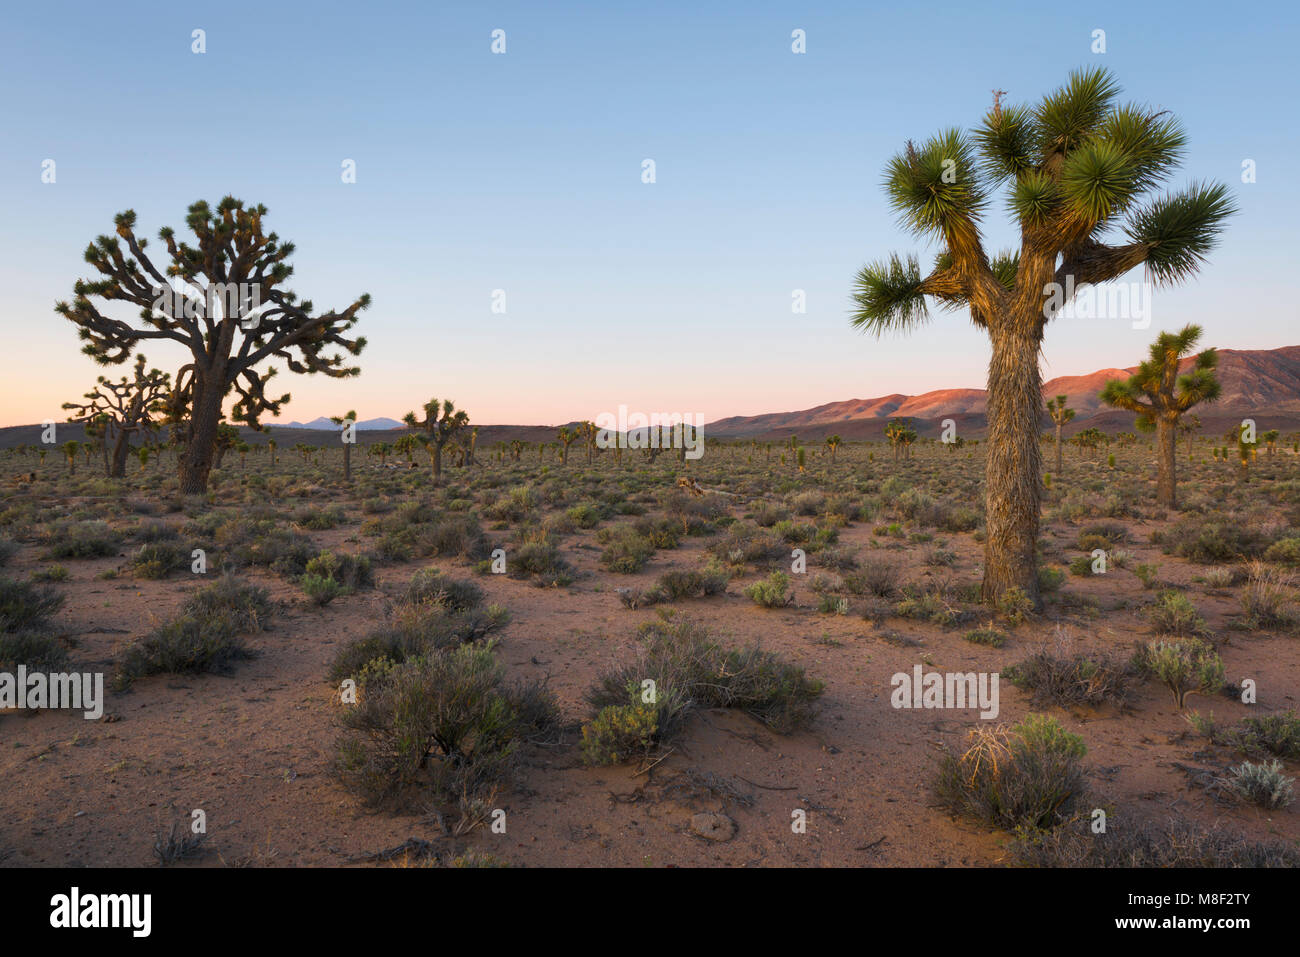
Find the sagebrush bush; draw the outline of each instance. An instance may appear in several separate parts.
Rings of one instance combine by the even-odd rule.
[[[933,787],[940,802],[956,813],[972,816],[993,826],[1013,831],[1050,829],[1070,816],[1082,796],[1086,776],[1081,762],[1087,751],[1081,737],[1065,730],[1053,717],[1031,714],[1015,727],[972,730],[967,750],[960,755],[949,754],[943,758]]]
[[[1155,678],[1165,684],[1172,693],[1177,707],[1182,710],[1187,694],[1214,695],[1222,689],[1224,682],[1224,665],[1210,643],[1194,638],[1176,640],[1159,640],[1140,646],[1132,662],[1139,673]]]
[[[63,604],[65,596],[53,589],[14,579],[0,578],[0,632],[42,629]]]
[[[345,731],[340,740],[336,769],[345,785],[373,805],[410,810],[431,799],[436,806],[454,806],[460,814],[455,830],[461,834],[485,819],[500,788],[508,783],[517,761],[517,749],[524,740],[550,732],[559,718],[554,696],[541,685],[508,685],[490,642],[434,652],[396,664],[385,662],[369,670],[361,684],[358,704],[345,707],[340,718]]]
[[[1274,759],[1268,763],[1257,764],[1248,761],[1230,769],[1229,787],[1241,799],[1269,810],[1285,808],[1294,802],[1294,778],[1286,777],[1282,772],[1282,766],[1280,760]]]
[[[777,733],[787,734],[807,725],[813,718],[815,701],[823,692],[823,683],[807,678],[803,669],[757,647],[726,651],[703,627],[687,622],[652,622],[638,630],[639,648],[636,660],[602,675],[587,697],[595,716],[584,729],[584,754],[590,760],[601,755],[626,754],[634,737],[637,742],[648,736],[651,746],[659,746],[675,735],[688,715],[698,707],[721,707],[746,711]],[[643,712],[646,705],[654,707],[653,721]],[[601,716],[607,708],[622,709]]]
[[[1158,594],[1156,602],[1150,610],[1151,622],[1157,634],[1179,637],[1204,637],[1211,634],[1205,620],[1188,597],[1176,591],[1167,590]]]
[[[787,606],[793,602],[793,593],[790,587],[789,577],[783,572],[778,571],[773,573],[766,578],[751,584],[744,589],[744,594],[757,604],[765,608],[778,608]]]
[[[1023,866],[1085,868],[1179,868],[1300,867],[1300,849],[1283,841],[1251,842],[1219,829],[1181,820],[1143,824],[1109,820],[1105,834],[1093,833],[1089,814],[1077,814],[1067,824],[1054,830],[1023,834],[1011,845],[1015,861]]]

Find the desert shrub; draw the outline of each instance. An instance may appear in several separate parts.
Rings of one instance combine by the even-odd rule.
[[[658,710],[654,704],[639,702],[605,706],[582,728],[580,748],[584,762],[594,765],[606,765],[626,762],[652,753],[658,740]]]
[[[952,533],[971,532],[979,526],[982,516],[977,509],[964,506],[955,506],[939,516],[937,526],[944,531]]]
[[[674,549],[679,546],[682,533],[682,526],[670,518],[662,518],[642,517],[635,520],[631,526],[634,533],[648,541],[656,549]]]
[[[1080,530],[1077,546],[1081,551],[1090,552],[1098,548],[1109,551],[1116,546],[1127,541],[1128,536],[1127,529],[1119,523],[1101,523],[1088,526]]]
[[[1210,634],[1207,624],[1190,599],[1177,591],[1167,590],[1158,594],[1156,602],[1150,609],[1149,614],[1153,626],[1158,634],[1179,637],[1202,637]]]
[[[144,579],[161,579],[187,563],[190,554],[181,547],[171,542],[157,541],[143,544],[132,558],[130,564],[133,574]]]
[[[279,574],[295,578],[304,574],[307,564],[320,552],[309,537],[291,530],[279,528],[270,520],[232,519],[217,528],[214,538],[229,556],[229,567],[257,566],[266,567]]]
[[[329,674],[332,681],[355,678],[369,665],[382,659],[395,664],[430,653],[446,650],[482,640],[508,623],[510,617],[508,611],[500,605],[476,606],[456,611],[435,602],[399,604],[386,624],[363,637],[349,642],[334,657]]]
[[[821,682],[806,678],[803,669],[756,647],[727,651],[702,627],[686,622],[652,622],[638,630],[639,650],[635,661],[603,674],[587,696],[595,717],[584,728],[584,758],[591,759],[626,760],[634,752],[643,753],[670,740],[693,709],[701,707],[735,708],[747,712],[778,733],[788,734],[812,721],[814,703],[824,690]],[[653,707],[653,721],[645,712],[645,706]]]
[[[228,672],[233,662],[255,656],[225,618],[216,617],[203,618],[190,615],[183,615],[158,627],[147,635],[126,645],[118,655],[116,681],[118,688],[126,688],[137,678],[157,674],[191,674]]]
[[[1162,533],[1151,535],[1152,544],[1160,544],[1165,552],[1203,564],[1217,564],[1257,556],[1266,544],[1256,532],[1243,522],[1223,518],[1205,519],[1194,516],[1184,519]]]
[[[431,797],[436,805],[456,807],[460,815],[455,830],[461,834],[485,819],[500,788],[507,784],[515,767],[519,744],[554,727],[559,713],[554,698],[543,686],[507,685],[490,643],[460,647],[370,669],[361,685],[358,703],[343,710],[341,720],[345,730],[340,740],[336,768],[344,784],[372,805],[408,809]]]
[[[64,596],[53,589],[14,579],[0,578],[0,632],[14,632],[22,630],[37,630],[45,626],[49,619],[63,604]]]
[[[763,502],[758,505],[754,511],[753,520],[758,527],[769,528],[779,522],[789,519],[791,514],[789,509],[771,503]]]
[[[14,542],[8,539],[0,539],[0,567],[5,567],[19,550],[19,546]]]
[[[70,578],[70,574],[67,568],[60,564],[53,564],[46,567],[33,571],[31,575],[31,579],[36,582],[62,582],[66,581]]]
[[[1040,704],[1098,706],[1108,702],[1121,703],[1129,696],[1132,671],[1128,664],[1108,657],[1094,658],[1082,653],[1071,653],[1062,649],[1043,648],[1019,663],[1002,670],[1001,675],[1018,688],[1031,692],[1033,700]]]
[[[1226,729],[1215,725],[1212,712],[1207,718],[1194,712],[1187,717],[1190,724],[1216,744],[1230,747],[1248,754],[1258,755],[1265,754],[1291,760],[1300,760],[1300,718],[1293,709],[1286,712],[1244,718],[1236,728]]]
[[[300,582],[304,592],[318,605],[324,606],[337,597],[349,594],[360,588],[372,587],[374,583],[373,571],[368,557],[324,551],[308,562]]]
[[[1300,568],[1300,536],[1289,536],[1274,542],[1264,553],[1265,560],[1293,568]]]
[[[134,533],[135,539],[141,543],[154,543],[177,540],[179,534],[177,528],[163,521],[155,519],[143,519],[138,524]]]
[[[1040,566],[1037,573],[1038,584],[1041,592],[1046,593],[1054,593],[1059,591],[1065,580],[1067,574],[1063,570],[1049,566]]]
[[[196,591],[188,597],[182,606],[182,615],[204,620],[217,620],[238,634],[262,631],[273,612],[267,589],[247,583],[232,575],[222,575],[216,581]]]
[[[897,564],[884,557],[872,556],[861,561],[855,573],[844,575],[844,589],[854,595],[871,595],[886,599],[893,598],[898,592],[898,585],[901,573]]]
[[[577,528],[588,529],[594,528],[601,522],[610,517],[612,510],[609,506],[586,503],[567,509],[566,516]]]
[[[0,632],[0,672],[13,674],[20,664],[31,670],[58,672],[66,670],[69,663],[69,655],[65,645],[55,637],[38,631],[21,630],[13,632]]]
[[[315,506],[301,509],[293,516],[294,523],[310,530],[327,530],[332,529],[347,521],[347,513],[342,506],[335,504],[323,508]]]
[[[1282,772],[1281,762],[1275,759],[1266,763],[1257,764],[1248,761],[1230,769],[1228,785],[1232,792],[1245,801],[1270,810],[1285,808],[1294,802],[1294,778],[1288,778]]]
[[[103,557],[117,554],[122,536],[102,521],[90,521],[74,522],[62,521],[57,523],[47,532],[45,557],[55,559],[75,558],[80,559]]]
[[[1031,714],[1013,728],[977,729],[971,732],[967,749],[962,755],[945,755],[933,785],[939,801],[956,813],[969,815],[991,825],[1013,831],[1049,829],[1069,817],[1083,793],[1085,773],[1081,762],[1087,751],[1081,737],[1065,730],[1053,717]]]
[[[473,581],[453,579],[434,569],[422,569],[414,575],[401,599],[405,604],[435,604],[454,611],[462,611],[481,605],[484,595],[483,589]]]
[[[664,601],[711,596],[724,593],[729,577],[725,569],[715,563],[711,563],[701,570],[670,571],[661,576],[652,590],[661,596],[658,600]]]
[[[654,542],[648,537],[639,533],[630,526],[615,526],[614,528],[601,530],[609,533],[604,539],[606,546],[600,557],[601,565],[612,572],[627,574],[638,572],[653,555],[656,549]]]
[[[539,586],[565,586],[573,580],[571,566],[561,557],[558,543],[553,538],[544,537],[524,541],[509,552],[507,559],[507,575],[513,579],[531,579]]]
[[[721,538],[709,547],[709,553],[729,565],[737,567],[753,565],[761,569],[767,569],[789,558],[790,550],[774,531],[745,526],[734,526],[726,530]]]
[[[416,551],[419,556],[460,557],[470,560],[478,560],[487,556],[492,548],[478,520],[472,514],[458,513],[437,518],[423,525],[416,534]]]
[[[901,617],[928,622],[945,627],[957,624],[963,617],[962,612],[951,605],[940,591],[932,589],[923,591],[910,586],[905,591],[906,597],[895,607],[895,612]]]
[[[1033,614],[1034,608],[1033,602],[1021,586],[1011,586],[1003,591],[998,597],[995,604],[998,611],[1009,625],[1015,626],[1022,623]]]
[[[1145,590],[1150,590],[1154,588],[1159,584],[1158,575],[1158,566],[1150,563],[1140,563],[1134,568],[1134,573],[1140,580]]]
[[[1086,868],[1159,868],[1300,867],[1300,849],[1281,841],[1250,842],[1223,831],[1187,821],[1173,820],[1156,824],[1129,824],[1111,819],[1104,835],[1092,833],[1090,817],[1079,813],[1066,825],[1054,830],[1021,835],[1012,845],[1014,860],[1023,866]]]
[[[753,583],[744,589],[744,594],[757,604],[765,608],[777,608],[787,606],[793,602],[793,593],[790,587],[789,577],[783,572],[775,571],[765,579]]]
[[[989,626],[967,632],[964,636],[965,640],[977,644],[998,648],[1004,645],[1008,636],[1003,632],[993,627],[990,622]]]
[[[1208,642],[1194,638],[1176,640],[1159,640],[1140,646],[1132,662],[1140,674],[1157,679],[1169,688],[1179,709],[1183,708],[1187,694],[1214,695],[1224,686],[1224,669],[1221,659]]]
[[[1241,594],[1241,603],[1245,622],[1251,629],[1290,628],[1296,624],[1294,576],[1254,560],[1248,565],[1246,585]]]

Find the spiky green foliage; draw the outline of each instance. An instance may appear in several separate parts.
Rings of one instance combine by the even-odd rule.
[[[1030,251],[1036,267],[1063,259],[1047,276],[1063,286],[1070,275],[1077,286],[1108,281],[1145,262],[1157,283],[1175,283],[1196,273],[1235,207],[1224,185],[1197,183],[1180,192],[1151,197],[1173,174],[1184,153],[1186,139],[1178,120],[1166,112],[1116,101],[1120,85],[1106,69],[1090,68],[1073,72],[1065,84],[1034,106],[1003,106],[1000,98],[973,131],[945,130],[918,146],[910,142],[886,164],[885,187],[891,206],[907,230],[943,245],[933,270],[923,277],[916,257],[894,255],[863,267],[855,281],[853,325],[876,333],[907,328],[928,317],[927,298],[942,306],[970,307],[972,321],[984,327],[1010,298],[1027,299],[1042,294],[1026,284],[1042,285],[1043,270],[1020,268]],[[982,247],[977,227],[998,190],[1004,188],[1010,213],[1022,231],[1022,250],[990,259]],[[1107,246],[1097,238],[1110,228],[1127,233],[1128,243]]]
[[[1217,353],[1213,348],[1200,351],[1188,373],[1178,374],[1182,359],[1191,353],[1202,335],[1202,328],[1190,323],[1177,333],[1161,333],[1150,347],[1149,358],[1141,363],[1136,373],[1126,380],[1108,380],[1100,395],[1102,401],[1114,407],[1136,412],[1136,427],[1145,431],[1153,430],[1158,416],[1167,415],[1176,418],[1196,405],[1217,399],[1222,391],[1216,375]]]

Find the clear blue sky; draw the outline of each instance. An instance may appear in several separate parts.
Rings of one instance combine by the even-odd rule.
[[[1204,177],[1229,182],[1242,208],[1202,277],[1185,288],[1157,293],[1153,330],[1114,320],[1062,320],[1049,329],[1043,370],[1048,377],[1136,363],[1156,330],[1196,320],[1218,347],[1267,348],[1300,342],[1294,286],[1300,201],[1296,6],[1287,3],[1129,3],[1058,4],[494,3],[44,3],[7,6],[0,36],[0,202],[0,314],[5,344],[0,426],[63,417],[58,405],[90,388],[98,371],[52,306],[86,270],[81,251],[124,208],[136,209],[142,234],[182,223],[187,204],[229,194],[270,207],[269,226],[297,244],[295,290],[321,306],[343,306],[363,290],[375,298],[358,329],[370,339],[359,380],[279,378],[295,397],[283,420],[343,412],[398,416],[433,395],[454,398],[477,422],[558,423],[618,408],[728,415],[797,409],[846,398],[984,385],[989,346],[963,316],[944,314],[910,338],[867,338],[847,325],[853,275],[863,262],[894,250],[927,252],[895,225],[880,188],[882,166],[906,139],[979,121],[997,87],[1013,102],[1036,100],[1078,66],[1101,63],[1115,71],[1129,98],[1174,111],[1186,125],[1189,158],[1173,185]],[[182,356],[155,344],[148,358],[173,370]],[[1008,245],[1013,233],[997,212],[990,246]],[[808,313],[791,314],[791,290],[807,290]],[[507,54],[491,54],[491,31],[506,30]],[[491,292],[505,289],[508,313],[490,313]],[[1241,162],[1256,160],[1258,182],[1241,184]],[[207,53],[191,53],[191,30],[205,29]],[[641,183],[642,159],[656,160],[657,183]],[[57,183],[41,183],[42,160],[57,161]],[[793,29],[806,30],[807,54],[791,53]],[[1106,30],[1107,53],[1091,53],[1092,30]],[[357,161],[357,183],[341,183],[343,160]]]

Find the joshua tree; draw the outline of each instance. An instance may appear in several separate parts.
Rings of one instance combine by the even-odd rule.
[[[1128,380],[1109,380],[1100,394],[1101,400],[1111,406],[1137,413],[1136,426],[1143,431],[1156,430],[1158,454],[1157,499],[1167,507],[1176,507],[1176,433],[1180,417],[1196,405],[1216,399],[1220,393],[1220,385],[1215,374],[1218,353],[1213,349],[1206,349],[1197,355],[1190,371],[1180,376],[1181,359],[1191,354],[1202,333],[1200,326],[1188,324],[1178,333],[1161,333],[1151,347],[1149,357]]]
[[[901,420],[892,420],[885,426],[884,433],[892,446],[895,462],[903,455],[910,456],[910,447],[916,440],[917,434],[908,422]]]
[[[345,337],[371,300],[364,294],[345,309],[313,315],[313,304],[280,287],[294,272],[287,261],[295,246],[263,231],[264,205],[250,206],[228,195],[213,209],[203,200],[189,207],[186,222],[198,244],[179,243],[170,227],[158,232],[169,261],[160,268],[144,253],[148,242],[135,236],[136,213],[129,209],[115,217],[116,236],[100,235],[85,251],[85,260],[102,275],[101,279],[76,281],[73,302],[57,302],[55,310],[78,326],[85,352],[104,365],[125,362],[140,342],[159,339],[175,341],[189,350],[193,359],[179,371],[174,386],[178,404],[188,410],[181,424],[180,484],[183,494],[203,493],[217,452],[216,444],[223,403],[232,390],[239,396],[232,408],[233,418],[259,430],[262,413],[276,414],[289,397],[269,398],[264,389],[275,370],[262,364],[280,358],[292,372],[342,377],[357,375],[359,368],[346,366],[344,354],[359,355],[365,339]],[[144,329],[102,314],[92,298],[138,305]],[[334,345],[343,351],[326,353]]]
[[[350,410],[342,416],[330,416],[330,421],[341,427],[341,438],[343,447],[344,473],[345,482],[351,482],[350,458],[352,445],[355,441],[355,434],[356,412]],[[350,435],[348,431],[349,427],[354,428]]]
[[[465,451],[465,460],[464,464],[468,467],[474,466],[474,458],[479,430],[476,425],[470,430],[468,442]]]
[[[220,468],[226,452],[236,447],[241,438],[238,429],[234,426],[223,422],[218,424],[218,428],[214,443],[215,458],[212,464],[212,468]]]
[[[1202,424],[1200,418],[1196,413],[1185,415],[1178,422],[1178,432],[1186,436],[1187,442],[1187,457],[1190,462],[1193,456],[1193,444],[1196,433],[1200,431]]]
[[[61,448],[68,464],[69,473],[75,475],[75,459],[81,447],[81,443],[75,440],[70,440],[63,443]]]
[[[927,296],[948,308],[966,309],[975,325],[988,333],[993,348],[988,380],[988,435],[984,598],[995,599],[1014,586],[1039,604],[1037,548],[1042,476],[1037,430],[1042,404],[1038,358],[1047,323],[1057,316],[1078,287],[1111,281],[1144,264],[1158,285],[1183,280],[1197,272],[1234,207],[1223,184],[1197,184],[1180,193],[1149,197],[1174,172],[1186,140],[1177,120],[1166,113],[1116,102],[1118,84],[1105,69],[1075,71],[1064,85],[1034,106],[1003,106],[1000,95],[973,134],[950,129],[917,146],[910,143],[886,167],[886,190],[903,223],[919,236],[939,241],[940,250],[930,274],[923,276],[916,256],[892,258],[865,266],[857,276],[855,326],[878,333],[907,329],[928,317]],[[1009,183],[1009,206],[1020,235],[1019,250],[991,256],[984,247],[979,224],[999,185]],[[1109,226],[1123,229],[1127,241],[1112,245],[1099,240]]]
[[[825,443],[830,452],[831,458],[830,465],[833,467],[835,463],[836,453],[838,448],[842,443],[842,439],[837,433],[826,438]]]
[[[274,467],[276,463],[276,451],[278,447],[278,442],[274,439],[268,439],[267,446],[269,453],[271,466]]]
[[[1280,431],[1276,429],[1271,429],[1263,432],[1260,436],[1266,446],[1269,457],[1275,455],[1277,443],[1280,435]]]
[[[567,465],[568,448],[582,436],[580,430],[571,430],[566,427],[562,427],[557,434],[557,438],[562,445],[561,460],[561,465]]]
[[[170,375],[155,369],[146,372],[146,357],[140,353],[136,358],[133,378],[124,377],[115,383],[104,376],[98,377],[95,389],[85,394],[85,402],[63,404],[63,409],[72,410],[69,421],[86,423],[87,435],[99,439],[107,451],[107,442],[112,441],[111,457],[106,473],[113,478],[123,478],[132,434],[154,428],[154,417],[163,413],[166,398],[170,391]]]
[[[423,430],[423,435],[417,435],[416,441],[424,446],[430,457],[434,483],[440,482],[442,471],[442,450],[457,432],[469,423],[469,416],[462,410],[456,410],[450,399],[440,402],[435,397],[423,405],[424,420],[417,419],[414,411],[408,412],[402,420],[409,428]]]
[[[1062,429],[1064,425],[1074,419],[1076,411],[1066,405],[1067,395],[1059,395],[1054,399],[1047,401],[1046,408],[1055,426],[1056,460],[1056,471],[1058,478],[1061,474],[1063,467]]]
[[[516,462],[520,461],[522,454],[526,447],[524,442],[516,439],[509,442],[509,451],[511,460]]]

